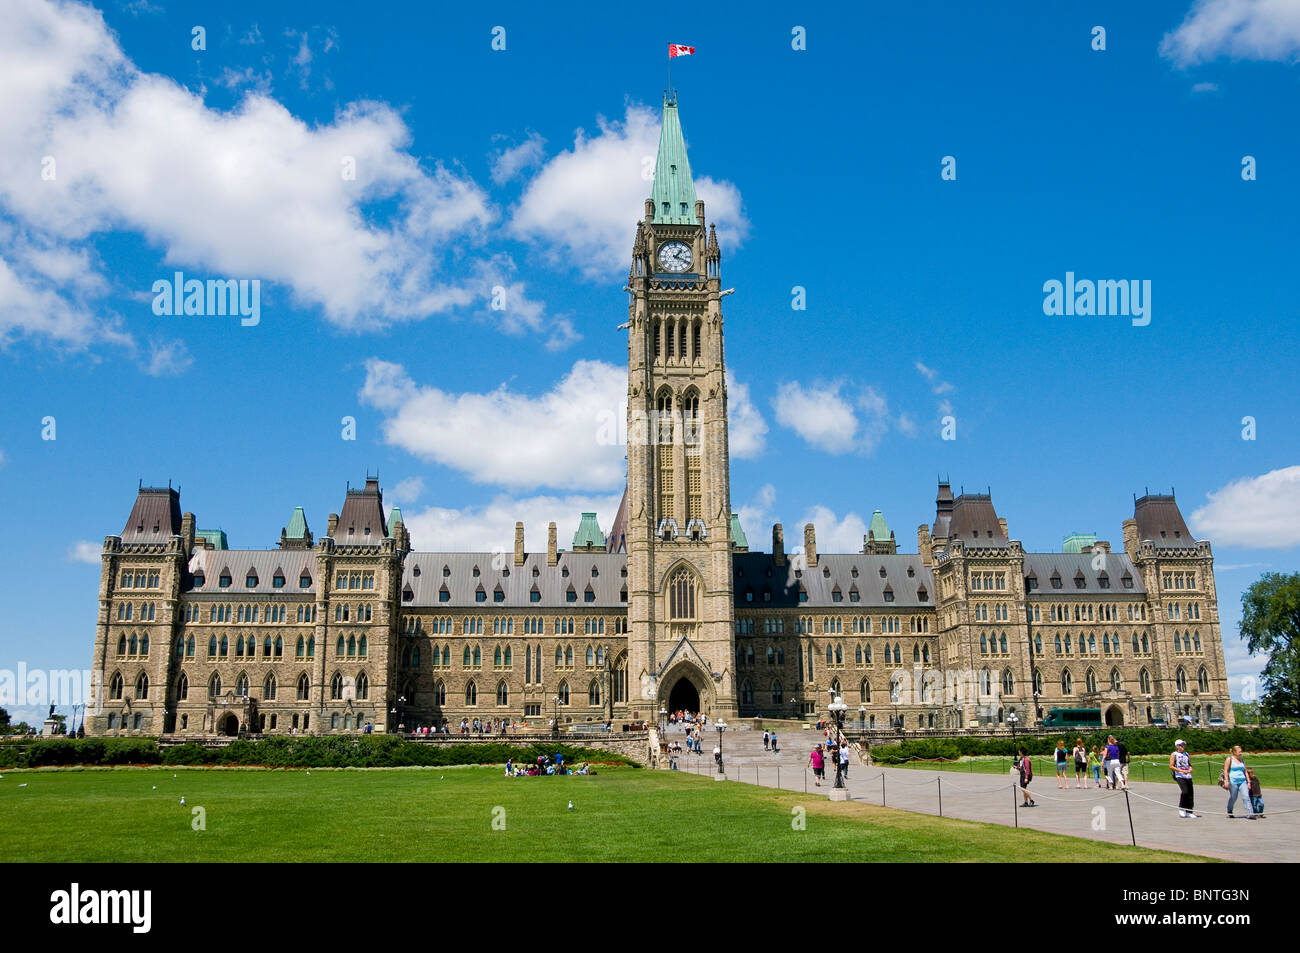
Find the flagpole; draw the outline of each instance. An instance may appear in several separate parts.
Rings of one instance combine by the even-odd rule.
[[[667,74],[668,80],[668,88],[665,97],[667,101],[671,95],[672,86],[671,85],[671,69],[672,51],[670,46],[670,50],[668,58]]]

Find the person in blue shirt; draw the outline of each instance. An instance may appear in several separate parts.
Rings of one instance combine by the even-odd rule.
[[[1249,795],[1249,783],[1241,745],[1233,747],[1224,764],[1224,774],[1226,778],[1229,795],[1227,807],[1227,817],[1234,817],[1233,810],[1239,795],[1243,800],[1250,812],[1246,819],[1255,819],[1254,806]]]

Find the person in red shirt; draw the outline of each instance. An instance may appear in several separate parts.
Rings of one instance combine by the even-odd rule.
[[[1036,806],[1036,802],[1031,798],[1028,789],[1033,777],[1032,761],[1025,747],[1020,747],[1017,765],[1019,772],[1019,780],[1023,801],[1023,806],[1028,807]]]

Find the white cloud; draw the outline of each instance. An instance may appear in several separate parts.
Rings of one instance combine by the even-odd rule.
[[[98,232],[136,232],[162,251],[166,265],[206,276],[255,277],[285,285],[299,305],[318,306],[328,321],[345,328],[378,327],[471,303],[474,294],[440,258],[452,238],[476,238],[496,218],[485,193],[471,178],[442,164],[425,165],[409,151],[411,133],[396,111],[379,102],[343,105],[331,121],[308,125],[267,95],[252,92],[230,113],[208,108],[199,96],[166,77],[142,72],[126,58],[98,12],[85,6],[16,0],[6,5],[6,29],[0,32],[0,209],[22,229],[75,256]],[[95,316],[100,310],[43,283],[4,242],[0,247],[0,333],[40,334],[77,347],[103,336],[124,338]],[[54,157],[57,173],[51,181],[41,178],[41,156]],[[356,180],[342,178],[344,156],[355,159]]]
[[[773,401],[777,421],[798,434],[808,443],[829,453],[839,454],[851,451],[858,424],[851,402],[841,396],[842,383],[814,384],[806,388],[797,381],[788,381],[781,384]]]
[[[1190,523],[1197,538],[1209,539],[1219,545],[1234,545],[1252,548],[1288,548],[1300,544],[1300,466],[1290,466],[1257,476],[1236,480],[1218,490],[1207,494],[1208,502],[1191,514]]]
[[[609,533],[621,496],[621,492],[614,495],[595,495],[539,496],[517,498],[501,495],[486,504],[458,509],[430,507],[417,513],[403,515],[415,548],[424,551],[492,551],[513,552],[515,521],[525,523],[525,547],[528,552],[545,552],[547,545],[547,524],[553,521],[557,523],[557,541],[560,548],[569,549],[582,512],[596,512],[602,532]]]
[[[854,512],[849,512],[842,518],[837,517],[833,510],[821,505],[816,505],[809,510],[799,522],[798,540],[802,551],[803,527],[808,523],[813,523],[815,528],[816,546],[819,554],[842,553],[846,554],[861,552],[864,538],[867,532],[867,526],[863,519]]]
[[[515,236],[540,243],[558,259],[571,261],[588,278],[605,278],[627,271],[634,234],[633,223],[644,216],[644,202],[651,192],[654,157],[657,153],[660,117],[649,107],[629,105],[621,122],[598,117],[598,133],[593,137],[578,129],[573,148],[550,159],[529,182],[511,218],[509,229]],[[719,242],[727,253],[740,246],[748,231],[739,190],[730,183],[703,176],[692,170],[698,198],[704,199],[709,220],[717,224]]]
[[[535,396],[511,391],[505,383],[489,393],[450,393],[431,386],[417,386],[401,365],[372,359],[366,362],[367,376],[359,397],[385,413],[383,431],[385,442],[464,473],[474,481],[515,488],[544,486],[600,490],[623,486],[625,447],[609,437],[610,427],[625,418],[626,370],[599,361],[579,361],[548,392]]]
[[[67,556],[69,560],[88,564],[99,565],[101,561],[102,545],[88,541],[78,541],[69,548]]]
[[[551,352],[562,350],[581,340],[582,336],[574,327],[572,320],[568,316],[547,314],[546,304],[528,297],[526,284],[516,278],[517,268],[510,255],[500,254],[480,263],[477,267],[479,290],[482,297],[482,316],[504,333],[514,336],[529,334],[546,334],[545,347]]]
[[[423,478],[417,476],[405,479],[397,483],[388,493],[389,498],[392,502],[400,504],[408,504],[413,503],[424,493],[425,485]]]
[[[2,451],[0,451],[0,468],[3,468],[7,461],[6,454]]]
[[[1217,92],[1219,88],[1218,84],[1213,82],[1198,82],[1193,85],[1192,90],[1193,94],[1211,92]]]
[[[755,458],[761,455],[765,447],[765,440],[768,429],[767,423],[752,402],[748,385],[740,382],[729,370],[726,377],[728,405],[728,446],[730,456],[743,459]]]
[[[750,542],[750,549],[756,551],[767,551],[770,547],[770,526],[775,522],[774,509],[776,494],[775,488],[771,483],[763,485],[751,500],[738,507],[737,513],[743,528]]]
[[[1300,5],[1293,0],[1196,0],[1180,26],[1163,37],[1160,47],[1160,54],[1182,68],[1226,56],[1234,59],[1293,62],[1300,58]]]
[[[843,381],[817,382],[806,387],[797,381],[782,382],[773,401],[778,422],[794,431],[812,446],[832,454],[855,452],[871,453],[891,427],[891,419],[887,401],[873,386],[863,386],[854,394],[854,387]],[[906,432],[907,421],[900,419],[900,423]]]
[[[950,383],[941,379],[938,370],[931,368],[917,360],[914,365],[918,371],[925,377],[932,387],[932,393],[938,395],[950,392],[954,390],[954,386]]]
[[[176,340],[165,342],[155,340],[150,343],[149,359],[145,368],[148,374],[155,377],[178,376],[184,373],[193,363],[193,359],[183,341]]]
[[[494,183],[500,186],[513,179],[526,169],[539,166],[544,158],[545,139],[535,133],[530,133],[525,141],[514,146],[500,150],[491,157],[491,176]]]

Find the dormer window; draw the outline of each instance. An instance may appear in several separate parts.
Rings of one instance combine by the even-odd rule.
[[[851,576],[854,578],[858,578],[859,574],[858,568],[854,565],[851,570]]]
[[[301,588],[308,588],[311,586],[312,582],[310,575],[305,572],[300,577],[299,584]]]
[[[231,586],[232,582],[232,578],[228,570],[223,570],[219,578],[219,584],[221,588],[227,588]]]
[[[476,564],[472,569],[472,576],[476,578],[480,576],[480,572],[479,568]]]
[[[1109,589],[1109,577],[1104,571],[1098,576],[1098,582],[1101,589]]]
[[[662,202],[662,212],[665,217],[670,216],[670,210],[671,206],[669,202]]]
[[[420,566],[417,564],[413,566],[412,573],[414,577],[419,577],[421,573]]]
[[[907,575],[910,579],[915,576],[915,571],[913,566],[909,566],[907,570]]]
[[[879,569],[879,575],[882,579],[886,578],[887,572],[885,568],[882,565]]]
[[[542,601],[540,592],[535,585],[530,592],[530,602],[535,603]]]
[[[445,578],[449,577],[451,573],[450,569],[448,565],[444,565],[442,572],[443,577]]]
[[[538,578],[540,574],[540,569],[535,565],[532,570],[532,574],[533,578]]]
[[[1026,592],[1035,591],[1038,587],[1038,581],[1036,576],[1032,575],[1025,578]]]
[[[505,601],[505,593],[499,586],[494,589],[493,597],[493,601],[497,603],[501,603]]]
[[[597,567],[593,565],[591,571],[591,577],[598,577],[599,573]]]
[[[259,583],[259,578],[256,573],[256,571],[250,569],[246,577],[246,588],[255,588]]]
[[[479,603],[486,602],[486,592],[481,585],[475,590],[475,601]]]
[[[592,588],[589,585],[584,592],[584,602],[591,603],[596,601],[596,596]]]
[[[918,588],[917,593],[918,602],[928,602],[928,590],[923,586]]]
[[[414,597],[414,593],[409,584],[404,587],[402,595],[404,601],[412,601]]]
[[[1050,578],[1052,588],[1058,590],[1062,588],[1062,582],[1061,577],[1055,573]]]
[[[1075,575],[1074,581],[1077,589],[1082,589],[1086,588],[1086,580],[1081,571]]]
[[[894,601],[894,593],[891,586],[887,586],[884,591],[884,601],[891,603]]]
[[[680,205],[680,215],[684,216],[688,215],[688,203],[682,202]]]
[[[823,574],[824,578],[829,578],[831,574],[829,567],[823,567]]]
[[[205,585],[205,578],[204,573],[200,572],[194,575],[194,586],[199,589]]]
[[[562,568],[561,576],[566,578],[570,576],[569,570],[567,566]]]
[[[566,592],[566,602],[572,603],[577,601],[577,595],[576,591],[571,586]]]
[[[627,570],[625,566],[621,568],[620,573],[621,577],[626,578],[627,576]]]
[[[1124,588],[1129,589],[1133,589],[1133,578],[1127,572],[1122,578],[1122,584]]]
[[[439,592],[439,602],[450,602],[450,592],[444,585]]]

